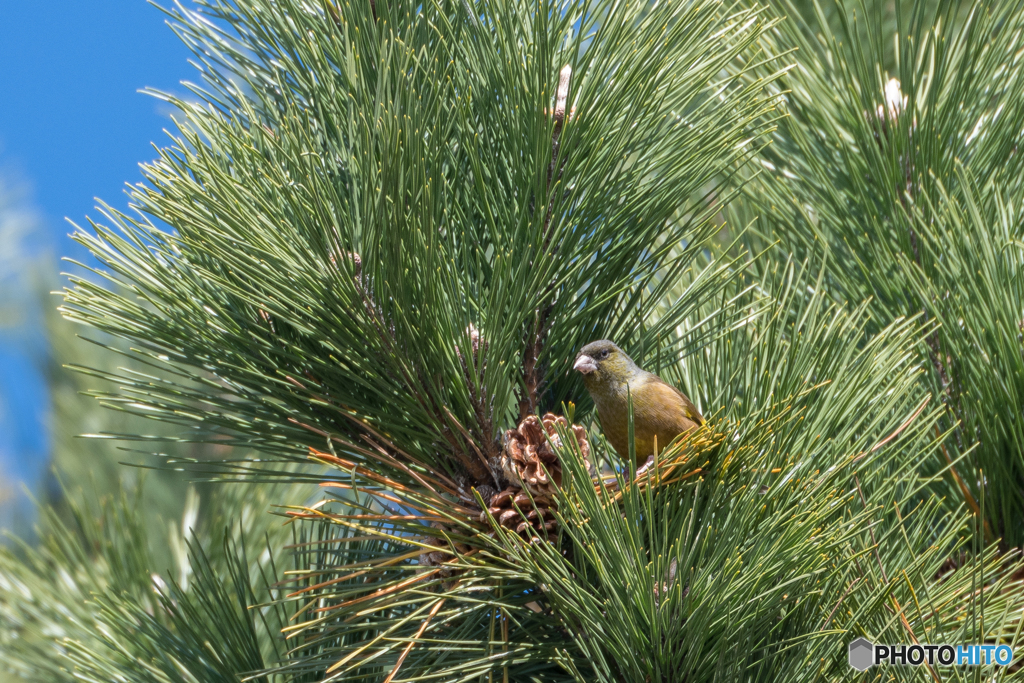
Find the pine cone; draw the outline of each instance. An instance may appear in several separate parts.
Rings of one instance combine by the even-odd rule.
[[[568,421],[563,417],[548,413],[540,419],[532,415],[525,418],[515,430],[508,430],[505,434],[505,443],[501,461],[503,472],[511,484],[529,490],[533,495],[552,499],[562,482],[562,468],[555,451],[561,444],[556,426],[568,427]],[[575,436],[584,459],[589,461],[590,450],[585,428],[579,425],[572,425],[571,430]]]
[[[373,296],[373,286],[372,277],[362,272],[362,258],[360,254],[354,251],[346,251],[341,254],[347,261],[356,290],[363,300],[363,305],[366,312],[382,331],[386,332],[391,339],[395,339],[395,327],[393,322],[386,316],[384,311]],[[334,254],[330,253],[329,259],[334,268],[339,269],[339,263]]]
[[[477,396],[478,385],[482,382],[484,368],[480,361],[481,350],[486,351],[488,345],[486,340],[482,336],[477,328],[472,323],[465,329],[470,341],[472,361],[468,360],[459,345],[455,343],[454,348],[463,370],[464,375],[468,381],[471,392],[475,392],[472,398],[478,403],[486,403],[486,397]],[[474,380],[471,373],[471,364],[475,366],[477,378]]]
[[[450,543],[443,538],[430,537],[423,542],[438,549],[430,551],[425,550],[419,555],[418,565],[430,567],[443,565],[448,562],[457,558],[451,549],[463,554],[470,550],[469,546],[454,542]],[[442,578],[449,579],[457,573],[456,569],[449,567],[442,567],[440,574]],[[434,521],[430,527],[447,532],[451,530]]]
[[[466,329],[466,333],[470,340],[472,353],[475,358],[478,354],[481,347],[486,347],[486,341],[482,340],[479,330],[471,323]],[[465,368],[466,360],[463,356],[462,351],[456,343],[455,349],[457,356]]]
[[[343,254],[349,261],[353,277],[357,279],[360,279],[362,275],[361,270],[362,261],[361,257],[358,253],[351,251],[347,251]],[[338,266],[338,262],[334,254],[329,252],[328,257],[332,265],[336,267]]]
[[[526,538],[537,537],[554,543],[556,523],[553,513],[557,491],[562,482],[562,467],[556,452],[561,445],[558,427],[570,428],[576,439],[583,457],[589,461],[590,450],[585,428],[578,425],[570,425],[564,417],[548,413],[539,419],[532,415],[525,418],[516,429],[506,431],[500,462],[503,473],[510,485],[504,490],[490,498],[486,510],[481,513],[480,520],[485,521],[489,512],[501,526],[512,530]]]
[[[532,504],[529,496],[519,487],[510,487],[492,497],[486,511],[481,512],[479,521],[486,522],[489,512],[501,526],[512,530],[526,538],[530,538],[531,527],[540,539],[546,538],[550,542],[554,542],[556,521],[552,512],[554,504],[552,500],[540,496],[534,497]]]
[[[884,104],[880,104],[873,113],[865,110],[864,115],[873,128],[876,141],[880,146],[889,138],[889,122],[896,122],[908,109],[908,97],[902,94],[900,81],[894,77],[886,83],[884,90]],[[916,115],[912,120],[909,128],[909,132],[912,136],[916,130]]]

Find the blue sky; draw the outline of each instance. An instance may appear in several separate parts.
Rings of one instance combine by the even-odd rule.
[[[49,249],[55,257],[82,254],[66,236],[72,229],[65,217],[84,225],[86,215],[95,215],[95,197],[122,209],[127,204],[123,184],[141,180],[138,164],[155,156],[152,143],[167,144],[163,130],[171,128],[169,105],[137,91],[146,86],[181,93],[180,80],[196,79],[195,69],[187,63],[190,53],[166,24],[166,14],[143,0],[51,0],[45,3],[0,0],[0,175],[28,188],[27,202],[40,218],[36,243]],[[45,468],[47,447],[45,428],[47,405],[45,385],[31,358],[40,354],[38,335],[28,334],[19,343],[0,338],[0,482],[18,480],[36,486]]]

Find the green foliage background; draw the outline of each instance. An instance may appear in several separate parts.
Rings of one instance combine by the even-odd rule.
[[[1020,179],[1022,16],[1019,2],[787,3],[766,7],[719,3],[323,2],[308,0],[204,0],[168,11],[177,32],[195,52],[202,77],[189,100],[167,98],[180,111],[179,130],[131,195],[138,214],[111,211],[76,234],[103,266],[71,280],[61,311],[99,344],[55,347],[81,374],[57,370],[60,467],[73,482],[99,472],[103,479],[45,514],[38,544],[0,553],[0,652],[10,675],[29,680],[205,681],[209,680],[776,681],[857,679],[845,661],[847,642],[1020,642],[1024,597],[1018,553],[1024,479]],[[692,397],[709,424],[663,456],[661,474],[634,483],[605,443],[571,361],[583,343],[607,337]],[[498,466],[503,431],[547,410],[588,426],[593,456],[612,479],[592,486],[583,454],[564,433],[557,448],[566,479],[557,499],[557,544],[508,530],[482,510],[486,494],[507,485]],[[110,439],[71,442],[81,432],[119,436],[133,462],[160,462],[204,483],[165,473],[131,493],[116,487]],[[980,670],[888,668],[874,672],[893,679],[974,680]],[[81,389],[116,410],[79,412]],[[565,65],[573,67],[564,102],[556,89]],[[422,557],[440,545],[449,553],[440,567]],[[998,680],[1022,675],[1013,667],[982,674]],[[540,509],[520,501],[524,521]]]

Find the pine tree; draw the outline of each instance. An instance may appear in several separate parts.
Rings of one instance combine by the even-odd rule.
[[[102,265],[66,289],[63,315],[126,344],[134,369],[92,371],[117,388],[100,397],[107,405],[163,423],[163,440],[237,446],[252,455],[212,461],[169,456],[167,464],[223,484],[169,573],[144,551],[144,498],[78,512],[77,531],[52,519],[40,547],[0,556],[0,648],[19,677],[126,681],[291,680],[588,681],[831,680],[857,677],[846,661],[848,642],[1019,644],[1024,604],[1012,517],[1021,479],[1015,437],[1021,339],[1004,328],[1021,307],[996,295],[1017,286],[1017,54],[1022,40],[1016,4],[899,4],[892,18],[903,42],[887,53],[879,5],[768,8],[701,0],[688,3],[336,3],[329,0],[206,0],[169,12],[177,32],[194,50],[203,76],[190,99],[167,98],[180,112],[177,133],[132,192],[135,214],[112,210],[76,234]],[[687,392],[707,418],[704,427],[668,447],[641,477],[608,446],[572,361],[581,345],[612,338],[638,362]],[[889,666],[879,676],[958,681],[977,671]],[[884,98],[893,59],[904,90]]]
[[[1024,17],[1020,3],[969,4],[943,1],[898,6],[895,34],[883,31],[881,5],[870,5],[859,21],[827,22],[819,9],[785,25],[773,50],[798,44],[806,68],[792,70],[778,85],[789,90],[788,117],[780,126],[764,161],[782,173],[765,176],[758,204],[762,236],[775,240],[794,258],[825,258],[827,288],[837,300],[869,301],[876,327],[899,317],[919,316],[930,331],[917,349],[927,373],[921,377],[925,387],[945,408],[935,432],[953,431],[940,447],[951,499],[964,501],[977,515],[983,487],[987,500],[986,536],[1018,548],[1024,541],[1018,520],[1024,513],[1024,435],[1020,418],[1024,406],[1024,374],[1021,217],[1021,114],[1024,73],[1016,58]],[[882,44],[881,36],[892,36],[894,48]]]

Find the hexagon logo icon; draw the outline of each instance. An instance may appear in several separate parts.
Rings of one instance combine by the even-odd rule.
[[[862,672],[873,665],[873,643],[862,637],[852,641],[849,645],[849,649],[848,660],[851,667]]]

